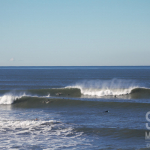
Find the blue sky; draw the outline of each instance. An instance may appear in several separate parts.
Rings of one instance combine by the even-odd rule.
[[[150,65],[150,0],[73,0],[0,0],[0,66],[118,66],[127,65],[131,66],[138,65]]]

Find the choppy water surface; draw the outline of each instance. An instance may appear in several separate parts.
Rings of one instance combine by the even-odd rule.
[[[145,117],[146,113],[150,110],[150,67],[0,67],[0,149],[145,149],[148,147],[149,141],[145,139],[145,132],[150,132],[146,127],[147,121]]]

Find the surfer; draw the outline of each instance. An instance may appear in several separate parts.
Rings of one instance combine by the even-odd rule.
[[[48,101],[44,102],[47,104],[50,102]]]
[[[108,110],[104,111],[108,113],[109,111]]]
[[[56,93],[56,95],[60,96],[61,95],[63,94],[61,93]]]

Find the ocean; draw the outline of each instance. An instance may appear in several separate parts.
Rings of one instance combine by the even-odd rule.
[[[130,66],[102,67],[96,66],[88,67],[48,67],[40,66],[34,67],[0,67],[0,149],[16,149],[23,150],[27,149],[36,150],[43,150],[54,149],[58,150],[65,149],[74,149],[113,150],[135,150],[150,149],[150,118],[150,66]]]

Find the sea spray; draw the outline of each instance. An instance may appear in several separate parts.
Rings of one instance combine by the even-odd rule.
[[[110,96],[121,95],[125,95],[131,93],[132,90],[139,87],[139,86],[135,81],[118,79],[113,79],[111,80],[92,80],[88,81],[86,80],[82,81],[70,86],[65,87],[68,88],[77,88],[81,90],[81,94],[91,96]]]

